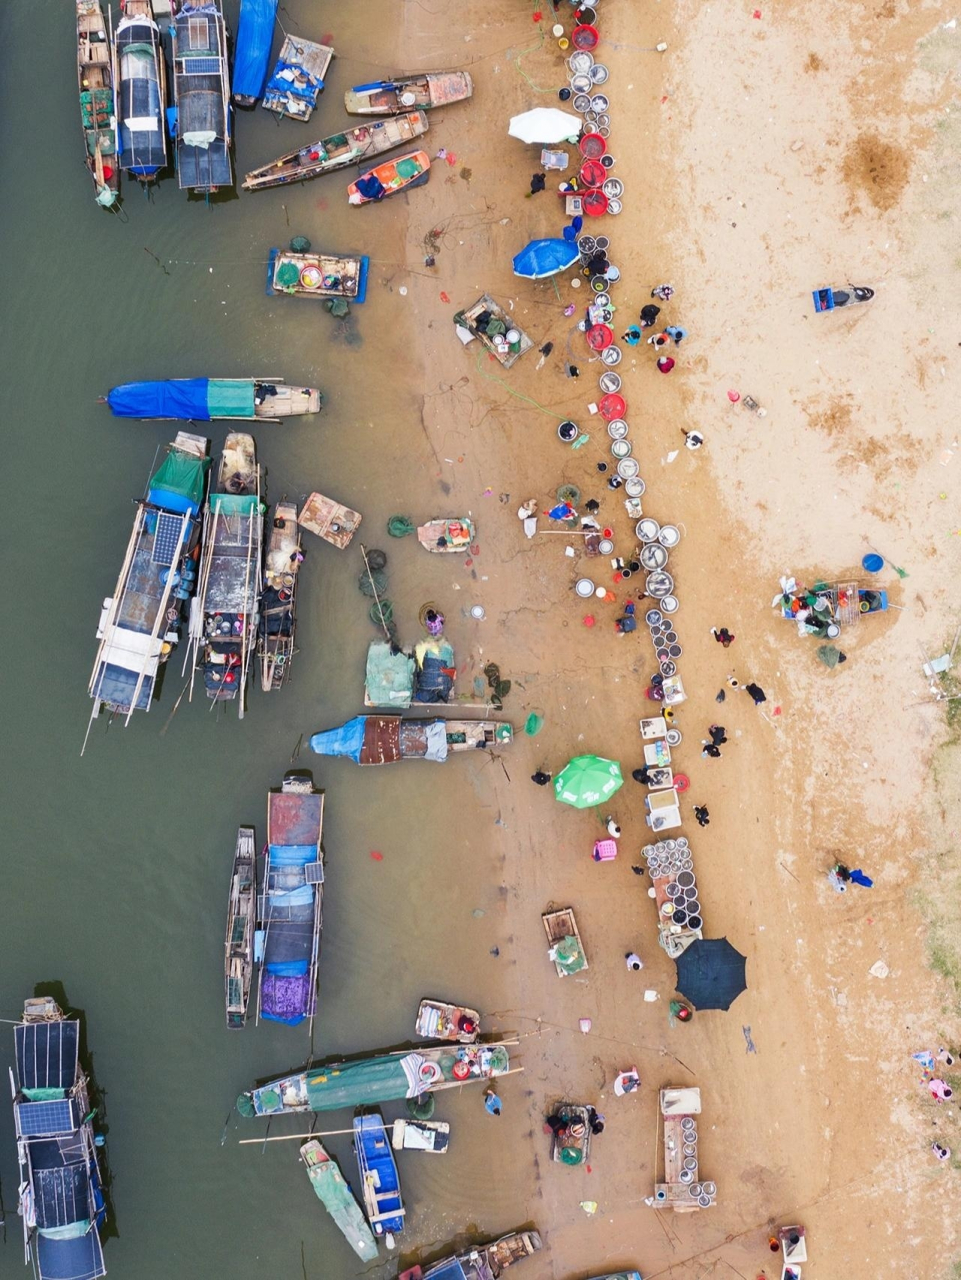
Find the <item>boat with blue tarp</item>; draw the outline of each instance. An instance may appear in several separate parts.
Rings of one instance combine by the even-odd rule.
[[[299,1153],[315,1193],[357,1255],[366,1263],[378,1259],[378,1245],[351,1190],[338,1165],[316,1138],[303,1144]]]
[[[397,1280],[497,1280],[508,1267],[542,1249],[542,1239],[536,1230],[510,1233],[489,1244],[473,1247],[464,1252],[423,1268],[419,1265],[399,1273]]]
[[[279,0],[241,0],[237,33],[235,43],[232,82],[232,100],[239,105],[252,108],[264,93]]]
[[[309,252],[303,253],[271,247],[268,257],[266,292],[269,296],[284,294],[301,297],[342,299],[359,304],[366,300],[369,269],[369,256],[351,255],[347,256]]]
[[[323,90],[325,78],[334,54],[334,48],[300,37],[287,34],[263,95],[263,107],[280,115],[303,121],[308,121],[316,105],[319,94]]]
[[[244,189],[255,190],[301,181],[353,165],[394,148],[408,143],[427,132],[429,125],[424,112],[414,112],[389,119],[344,130],[281,156],[276,160],[247,173],[243,185]]]
[[[152,0],[126,0],[114,37],[114,74],[118,89],[118,114],[121,166],[129,175],[142,182],[152,181],[167,163],[166,110],[166,70],[161,33],[153,14]]]
[[[336,728],[314,734],[309,740],[310,749],[319,755],[348,758],[361,765],[374,765],[406,759],[422,759],[443,763],[451,752],[489,750],[510,744],[514,738],[510,723],[489,721],[405,719],[399,716],[369,716],[361,715]]]
[[[355,1116],[353,1121],[354,1145],[367,1219],[375,1235],[383,1239],[388,1248],[394,1248],[394,1237],[404,1230],[406,1210],[403,1204],[399,1175],[382,1117],[377,1113],[366,1113]]]
[[[232,141],[231,110],[229,102],[229,76],[226,53],[226,30],[219,0],[185,0],[176,15],[173,31],[174,107],[171,119],[176,145],[178,182],[180,189],[212,195],[222,188],[234,185],[230,150]]]
[[[95,1133],[87,1077],[79,1065],[80,1027],[77,1019],[66,1016],[51,997],[37,997],[26,1000],[22,1020],[15,1028],[15,1072],[11,1072],[20,1180],[18,1211],[23,1221],[26,1261],[33,1264],[35,1280],[95,1280],[107,1274],[99,1234],[107,1216],[98,1149],[102,1141]]]
[[[79,95],[84,146],[85,163],[94,185],[97,203],[108,208],[116,203],[119,191],[120,166],[118,157],[117,116],[113,64],[109,34],[109,7],[106,19],[99,0],[76,0],[77,63]]]
[[[108,391],[106,402],[115,416],[140,419],[167,419],[203,422],[214,420],[246,420],[277,421],[283,418],[321,412],[322,398],[319,389],[287,385],[278,379],[226,379],[194,378],[138,382],[120,385]]]
[[[97,630],[99,645],[88,690],[94,701],[91,724],[103,706],[113,713],[124,713],[128,724],[134,710],[147,711],[159,690],[161,670],[179,639],[184,607],[196,588],[200,510],[206,486],[209,440],[180,431],[146,485],[144,496],[138,503],[133,527],[114,593],[104,601]]]
[[[261,498],[261,473],[253,437],[245,433],[228,433],[222,453],[216,491],[209,495],[204,511],[203,542],[197,594],[190,603],[190,636],[193,648],[194,671],[201,670],[207,697],[216,701],[238,700],[240,719],[246,711],[244,694],[258,629],[264,507]]]
[[[354,87],[345,93],[345,108],[348,114],[375,115],[394,115],[417,109],[425,111],[452,104],[470,98],[473,92],[473,82],[469,73],[460,71],[434,72],[373,82]]]
[[[237,1100],[237,1109],[244,1117],[268,1117],[305,1112],[322,1112],[380,1104],[390,1101],[412,1098],[465,1084],[485,1081],[521,1071],[522,1067],[512,1066],[509,1051],[519,1041],[512,1039],[459,1045],[418,1046],[417,1050],[400,1050],[365,1058],[321,1064],[288,1076],[272,1080],[240,1095]]]
[[[322,842],[324,793],[315,788],[310,774],[291,772],[286,775],[280,789],[269,792],[267,803],[267,845],[265,866],[258,894],[255,958],[259,964],[257,1017],[295,1027],[308,1019],[312,1027],[317,997],[317,970],[321,936],[324,877]]]

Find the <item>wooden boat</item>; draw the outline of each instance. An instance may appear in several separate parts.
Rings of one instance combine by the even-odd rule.
[[[142,182],[151,182],[167,164],[166,113],[166,69],[161,33],[153,14],[152,0],[126,0],[114,39],[114,78],[118,91],[118,113],[121,165],[129,175]]]
[[[270,1081],[243,1094],[237,1100],[238,1112],[247,1117],[260,1117],[303,1112],[323,1112],[402,1099],[485,1081],[521,1071],[522,1067],[512,1067],[508,1049],[519,1042],[514,1039],[463,1045],[454,1050],[448,1045],[426,1046],[358,1059],[317,1064],[304,1071]]]
[[[542,918],[549,944],[548,958],[553,961],[558,975],[562,977],[587,970],[589,966],[572,909],[568,908],[545,913]]]
[[[445,1154],[449,1146],[450,1125],[446,1122],[426,1121],[418,1121],[410,1119],[398,1119],[393,1122],[391,1143],[395,1150],[414,1150],[437,1154]]]
[[[361,514],[315,491],[307,499],[298,516],[300,527],[316,535],[339,549],[346,549],[360,525],[362,518]]]
[[[365,256],[339,256],[330,254],[300,253],[273,248],[269,250],[266,293],[271,296],[281,293],[299,297],[344,299],[359,304],[366,300],[369,266],[369,258]]]
[[[291,772],[285,776],[281,788],[268,794],[266,867],[258,895],[257,930],[261,942],[257,1017],[294,1027],[307,1020],[312,1030],[317,998],[317,969],[321,935],[324,874],[322,844],[324,793],[316,789],[309,774]]]
[[[193,378],[131,383],[112,388],[105,399],[115,416],[142,419],[168,419],[194,421],[229,420],[250,420],[278,422],[285,418],[321,412],[322,396],[317,388],[284,385],[280,379],[225,379]]]
[[[363,1114],[354,1117],[353,1124],[355,1149],[366,1215],[375,1236],[383,1238],[388,1248],[394,1248],[394,1237],[403,1231],[406,1212],[403,1202],[398,1171],[382,1118],[379,1114]]]
[[[591,1109],[585,1106],[565,1103],[555,1107],[553,1114],[564,1120],[567,1128],[559,1134],[552,1131],[550,1151],[552,1161],[572,1166],[587,1163],[589,1158],[592,1133],[590,1125],[591,1119]]]
[[[65,1277],[95,1280],[107,1274],[99,1236],[107,1215],[93,1119],[98,1112],[91,1106],[87,1078],[79,1064],[80,1026],[75,1018],[67,1017],[50,997],[39,997],[26,1000],[22,1020],[15,1028],[15,1073],[11,1073],[20,1179],[18,1212],[23,1221],[25,1255],[37,1280],[61,1280]]]
[[[377,1242],[366,1221],[360,1206],[355,1199],[339,1167],[317,1139],[312,1139],[300,1148],[300,1156],[316,1195],[357,1255],[365,1262],[375,1261],[379,1255]]]
[[[112,595],[104,600],[97,630],[99,645],[88,689],[94,702],[90,724],[103,706],[113,713],[123,714],[127,725],[135,710],[148,711],[158,692],[163,668],[178,641],[185,605],[192,595],[197,581],[196,561],[200,526],[199,514],[206,486],[208,439],[180,431],[151,477],[139,502],[121,570]]]
[[[334,54],[334,48],[304,38],[287,35],[281,48],[279,56],[265,90],[262,106],[278,114],[305,121],[309,119],[316,105],[318,96],[324,85],[324,79]]]
[[[462,552],[469,549],[476,535],[475,525],[471,519],[466,517],[456,518],[443,518],[437,517],[426,524],[417,528],[417,538],[421,545],[429,551],[436,553]]]
[[[210,194],[234,184],[230,150],[232,141],[225,25],[219,0],[184,0],[175,17],[173,44],[174,92],[178,182],[180,189]]]
[[[292,503],[282,502],[274,506],[264,566],[264,590],[261,596],[258,647],[261,663],[261,685],[265,692],[281,688],[289,676],[292,659],[295,652],[295,619],[296,591],[302,554],[296,507]]]
[[[86,166],[93,182],[98,203],[104,207],[111,207],[118,199],[120,166],[118,152],[116,100],[109,27],[99,0],[76,0],[77,53],[78,83]]]
[[[348,186],[348,202],[354,205],[378,202],[406,189],[426,184],[429,178],[431,164],[429,156],[423,151],[416,151],[386,161],[363,171],[362,176]]]
[[[493,355],[504,368],[509,368],[524,354],[533,348],[534,341],[490,295],[484,294],[475,304],[454,316],[455,327],[464,345],[477,338],[489,353]],[[494,332],[488,332],[488,326],[492,326]],[[508,333],[513,340],[507,341]]]
[[[449,72],[430,72],[412,76],[379,81],[355,87],[345,93],[345,108],[348,114],[371,115],[395,115],[416,109],[426,111],[468,99],[473,93],[473,80],[468,72],[453,71]]]
[[[480,1015],[476,1010],[430,999],[425,999],[420,1002],[415,1028],[416,1034],[427,1039],[449,1041],[463,1043],[473,1043],[477,1039]]]
[[[419,1265],[399,1273],[397,1280],[497,1280],[508,1267],[542,1249],[541,1237],[537,1231],[524,1231],[506,1235],[488,1245],[472,1247],[467,1252],[446,1258],[424,1268]],[[613,1277],[609,1280],[629,1280],[629,1277]]]
[[[424,759],[444,763],[449,753],[473,750],[491,750],[510,743],[513,737],[512,726],[506,722],[480,721],[403,719],[399,716],[358,716],[337,728],[312,735],[309,741],[310,749],[320,755],[346,757],[361,765],[377,765],[407,759]]]
[[[260,493],[260,473],[253,437],[243,433],[228,433],[222,454],[216,492],[210,493],[205,509],[198,595],[191,609],[190,635],[193,643],[194,667],[201,669],[208,698],[217,701],[238,701],[240,719],[244,717],[244,691],[256,641],[260,590],[263,514]]]
[[[247,173],[243,185],[244,189],[254,190],[301,181],[356,164],[392,149],[407,144],[428,131],[429,123],[423,112],[412,112],[392,119],[348,129],[283,155],[269,164]]]
[[[251,108],[263,96],[279,0],[241,0],[237,33],[234,45],[234,58],[231,99],[238,105]]]
[[[231,875],[225,946],[225,987],[226,1019],[228,1029],[243,1029],[246,1023],[254,959],[254,930],[256,914],[256,853],[254,828],[243,826],[238,831]]]

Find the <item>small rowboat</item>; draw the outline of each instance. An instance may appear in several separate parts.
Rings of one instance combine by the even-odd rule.
[[[345,94],[345,107],[348,114],[375,115],[392,115],[414,110],[428,110],[471,98],[473,91],[472,77],[466,72],[436,72],[356,86]]]
[[[415,1028],[416,1034],[427,1039],[454,1041],[462,1043],[473,1043],[477,1039],[480,1015],[476,1010],[430,999],[425,999],[420,1002]]]
[[[271,296],[281,293],[302,297],[325,298],[341,298],[354,303],[363,303],[366,297],[369,262],[368,256],[343,256],[320,253],[297,253],[274,248],[269,251],[266,293]]]
[[[421,545],[431,552],[456,552],[469,550],[475,536],[475,529],[473,523],[469,518],[436,518],[428,523],[417,528],[417,537]]]
[[[363,172],[359,178],[348,186],[348,199],[350,204],[359,205],[380,201],[405,189],[426,184],[429,179],[430,159],[425,151],[416,151],[381,163]]]

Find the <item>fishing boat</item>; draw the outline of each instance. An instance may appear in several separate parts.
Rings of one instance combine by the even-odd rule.
[[[547,957],[554,963],[557,974],[562,977],[586,970],[589,966],[575,918],[573,909],[567,908],[545,913],[542,918],[549,944]]]
[[[420,1046],[415,1050],[402,1050],[347,1062],[337,1061],[312,1067],[299,1073],[273,1080],[240,1095],[237,1101],[238,1112],[246,1117],[259,1117],[306,1112],[323,1112],[412,1098],[465,1084],[483,1082],[522,1070],[511,1066],[509,1047],[519,1043],[514,1039],[453,1047],[449,1045]]]
[[[369,256],[340,256],[331,254],[303,253],[271,248],[268,259],[266,292],[270,297],[280,293],[301,297],[342,299],[359,304],[366,300],[369,266]]]
[[[118,112],[121,166],[130,176],[144,183],[152,181],[167,163],[166,120],[166,69],[160,29],[154,18],[152,0],[126,0],[114,37],[114,76],[118,89]]]
[[[251,107],[263,96],[279,0],[241,0],[237,33],[235,42],[231,100],[240,106]]]
[[[427,1039],[466,1043],[474,1043],[477,1039],[480,1015],[476,1010],[466,1007],[424,998],[420,1003],[415,1028],[416,1034]]]
[[[280,115],[307,122],[315,108],[319,94],[324,87],[324,80],[335,50],[325,45],[287,34],[263,96],[263,107]]]
[[[318,413],[322,407],[322,396],[318,389],[284,384],[281,379],[220,379],[196,378],[140,382],[124,384],[111,389],[105,399],[115,416],[142,419],[165,419],[199,421],[224,420],[253,420],[275,422],[287,417]]]
[[[225,987],[226,1019],[228,1029],[243,1029],[246,1023],[254,960],[254,936],[256,913],[256,852],[254,827],[242,826],[238,831],[231,874],[225,946]]]
[[[379,81],[354,87],[345,93],[345,108],[348,114],[363,115],[395,115],[416,109],[426,111],[469,99],[473,92],[472,78],[468,72],[452,71],[428,73]]]
[[[114,592],[103,603],[97,630],[99,645],[88,689],[93,702],[91,725],[102,707],[125,716],[128,724],[135,710],[148,711],[159,690],[161,670],[179,639],[184,608],[196,586],[200,507],[205,493],[209,440],[180,431],[147,483],[143,498],[138,501],[133,527]]]
[[[369,645],[366,663],[364,705],[373,708],[405,709],[410,707],[413,697],[415,662],[413,657],[399,648],[396,644],[375,640]]]
[[[558,1131],[553,1129],[551,1133],[550,1151],[551,1161],[572,1167],[589,1162],[592,1133],[591,1124],[592,1118],[592,1108],[583,1105],[570,1103],[560,1103],[553,1110],[553,1115],[563,1122],[564,1127]]]
[[[390,119],[345,130],[283,155],[269,164],[247,173],[243,185],[244,189],[255,190],[301,181],[356,164],[396,147],[405,145],[427,132],[429,125],[424,112],[413,112]]]
[[[429,180],[431,163],[426,151],[417,151],[384,162],[362,172],[362,176],[348,186],[348,202],[354,206],[381,201],[404,190],[423,185]]]
[[[408,759],[423,759],[443,763],[450,753],[474,750],[490,750],[512,743],[513,727],[507,722],[405,719],[399,716],[373,716],[361,715],[338,727],[312,735],[309,741],[310,749],[319,755],[345,757],[361,765],[376,765]]]
[[[395,1246],[395,1237],[403,1231],[406,1212],[403,1202],[398,1171],[382,1117],[378,1114],[362,1114],[354,1117],[353,1124],[355,1149],[366,1215],[375,1236],[382,1238],[389,1249]]]
[[[303,558],[296,506],[282,501],[273,508],[265,560],[263,592],[261,596],[258,647],[261,664],[261,687],[266,692],[281,688],[289,676],[292,658],[295,652],[295,603],[300,564]]]
[[[497,1280],[508,1267],[539,1251],[542,1247],[541,1237],[536,1230],[508,1234],[487,1245],[472,1247],[468,1251],[437,1262],[424,1269],[418,1265],[399,1274],[397,1280]],[[618,1280],[612,1276],[609,1280]]]
[[[449,1148],[450,1126],[448,1122],[424,1121],[403,1118],[393,1121],[391,1142],[394,1150],[414,1150],[436,1154],[445,1154]]]
[[[443,518],[437,517],[426,524],[417,528],[417,538],[421,545],[430,552],[439,553],[461,552],[470,549],[476,534],[476,530],[473,521],[467,517],[455,518]]]
[[[33,1264],[36,1280],[96,1280],[106,1274],[99,1232],[107,1216],[97,1150],[102,1140],[95,1134],[87,1078],[79,1064],[80,1026],[75,1018],[67,1017],[50,997],[39,997],[26,1000],[22,1020],[15,1028],[15,1074],[11,1072],[20,1180],[18,1213],[22,1217],[26,1261]]]
[[[260,473],[253,437],[243,433],[228,433],[222,453],[216,491],[209,495],[205,508],[198,592],[191,604],[190,627],[195,669],[201,669],[208,698],[220,702],[238,700],[240,718],[244,718],[244,691],[257,635],[260,588],[263,515],[260,493]]]
[[[534,346],[533,339],[519,327],[514,318],[488,294],[484,294],[472,306],[455,314],[453,320],[458,337],[465,346],[477,338],[485,348],[506,369],[511,368],[516,361]]]
[[[362,520],[361,514],[317,492],[310,494],[300,511],[298,521],[301,528],[316,535],[339,549],[347,549]]]
[[[309,774],[291,772],[286,775],[280,789],[269,792],[267,802],[267,845],[265,870],[258,895],[256,951],[260,958],[257,1012],[259,1017],[294,1027],[307,1019],[312,1027],[316,1008],[318,959],[320,946],[324,876],[322,844],[324,793],[316,789]]]
[[[119,168],[116,107],[109,27],[99,0],[76,0],[78,85],[85,152],[85,163],[94,185],[97,203],[104,207],[110,207],[117,201],[119,190]]]
[[[300,1147],[300,1156],[316,1195],[357,1255],[365,1262],[375,1261],[378,1256],[378,1244],[365,1219],[362,1209],[355,1199],[338,1165],[318,1140],[312,1139]]]
[[[178,182],[180,189],[209,195],[234,184],[230,151],[232,141],[225,25],[219,0],[185,0],[175,17],[173,42],[174,92],[174,112]]]

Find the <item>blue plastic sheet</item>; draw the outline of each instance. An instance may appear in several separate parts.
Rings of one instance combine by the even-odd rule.
[[[233,95],[258,99],[262,97],[266,81],[277,10],[279,0],[241,0],[238,32],[236,40],[232,84]]]
[[[577,262],[580,256],[577,246],[561,238],[536,240],[529,243],[513,260],[514,274],[526,278],[538,279],[551,276]]]
[[[207,391],[209,379],[199,378],[125,384],[110,390],[106,399],[115,416],[133,418],[162,418],[182,420],[210,421]]]
[[[312,735],[309,741],[310,749],[317,754],[334,757],[347,757],[359,764],[364,738],[366,717],[358,716],[339,727]]]

